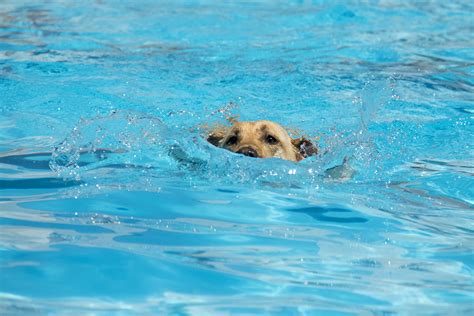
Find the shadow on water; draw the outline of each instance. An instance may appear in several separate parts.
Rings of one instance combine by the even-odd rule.
[[[310,206],[312,207],[296,208],[288,208],[287,210],[291,212],[301,213],[306,214],[319,221],[327,222],[340,223],[365,223],[369,221],[366,218],[354,216],[350,217],[343,217],[348,215],[352,215],[355,211],[348,209],[335,206],[322,207],[320,206]],[[343,216],[334,216],[337,214]]]
[[[68,178],[63,178],[57,177],[55,173],[50,173],[51,155],[50,151],[41,153],[19,154],[5,154],[0,157],[0,163],[4,172],[4,179],[0,179],[0,189],[47,189],[64,188],[78,186],[85,183],[84,181]],[[110,150],[102,149],[93,152],[83,152],[80,161],[77,161],[77,167],[84,167],[106,159],[108,155],[113,154]],[[121,164],[109,164],[104,167],[111,168],[127,168],[127,165]],[[16,176],[18,169],[25,170],[30,170],[34,173],[21,174],[21,180]],[[59,157],[58,160],[60,160],[65,157]],[[45,172],[48,177],[44,177]]]
[[[78,186],[85,182],[73,180],[66,180],[58,178],[38,178],[36,179],[28,179],[6,180],[0,180],[0,189],[45,189],[64,188]]]

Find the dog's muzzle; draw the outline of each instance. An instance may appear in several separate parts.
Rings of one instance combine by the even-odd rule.
[[[244,148],[240,148],[236,153],[242,154],[249,157],[258,158],[259,156],[256,150],[250,147],[242,147]]]

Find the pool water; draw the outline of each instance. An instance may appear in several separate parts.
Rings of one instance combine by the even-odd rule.
[[[469,1],[269,1],[220,3],[216,1],[32,1],[7,0],[0,3],[0,315],[335,315],[466,315],[474,313],[474,150],[474,75],[473,4]],[[321,154],[298,163],[275,159],[252,159],[214,147],[204,140],[210,126],[225,124],[229,115],[244,120],[269,119],[288,127],[294,137],[304,135],[318,140]]]

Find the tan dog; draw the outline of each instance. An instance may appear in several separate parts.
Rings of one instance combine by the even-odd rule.
[[[218,147],[251,157],[260,158],[269,158],[274,157],[297,162],[309,156],[317,154],[317,148],[310,141],[305,138],[292,139],[284,128],[278,124],[271,121],[261,120],[260,121],[244,122],[234,122],[233,126],[229,127],[220,127],[213,130],[208,136],[207,140],[212,144]]]

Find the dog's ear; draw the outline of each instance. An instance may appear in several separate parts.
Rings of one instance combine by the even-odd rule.
[[[316,145],[314,145],[311,141],[304,137],[299,137],[301,138],[292,139],[292,144],[295,148],[297,155],[297,160],[301,160],[310,156],[316,155],[318,153],[318,149]]]
[[[223,126],[219,126],[215,128],[210,132],[209,133],[207,137],[207,141],[213,145],[217,147],[219,147],[219,144],[222,139],[226,136],[228,129],[228,128]]]

